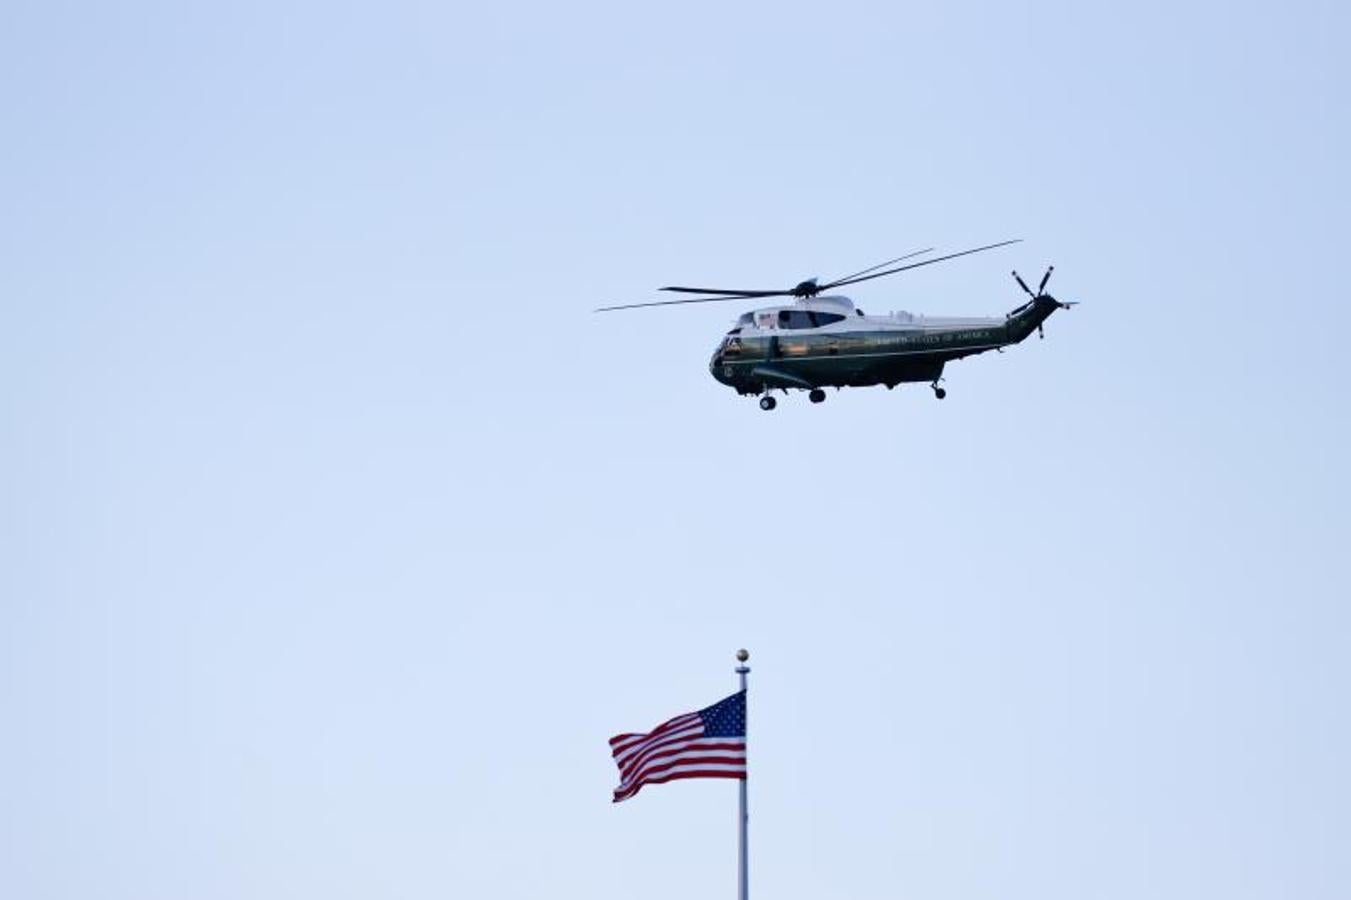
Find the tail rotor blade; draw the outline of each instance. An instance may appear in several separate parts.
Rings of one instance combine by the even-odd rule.
[[[1040,283],[1038,290],[1038,294],[1043,293],[1046,285],[1054,270],[1054,265],[1049,266],[1043,278]]]
[[[1031,297],[1036,297],[1016,271],[1015,269],[1012,274],[1015,279],[1022,289]]]

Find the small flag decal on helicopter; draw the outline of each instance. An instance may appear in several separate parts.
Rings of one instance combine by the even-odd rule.
[[[610,739],[612,755],[620,771],[621,783],[614,791],[613,802],[620,802],[637,794],[643,786],[690,778],[723,778],[744,780],[746,776],[746,694],[743,690],[707,708],[675,717],[646,733],[621,734]]]

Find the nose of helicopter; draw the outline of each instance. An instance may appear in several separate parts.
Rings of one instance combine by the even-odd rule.
[[[724,372],[722,346],[720,345],[714,352],[709,363],[709,370],[711,375],[719,382],[725,384],[731,383]]]
[[[716,348],[710,360],[709,367],[710,373],[716,381],[724,385],[740,389],[741,382],[739,376],[744,377],[744,372],[739,372],[735,364],[743,352],[740,337],[732,335],[723,339]]]

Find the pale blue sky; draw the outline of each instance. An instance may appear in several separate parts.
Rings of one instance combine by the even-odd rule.
[[[1348,13],[1330,3],[582,5],[116,4],[9,2],[0,13],[0,498],[0,895],[17,900],[733,897],[735,787],[720,781],[656,787],[615,808],[606,738],[712,702],[734,689],[733,650],[751,648],[752,893],[773,898],[1343,898],[1351,894],[1347,418]],[[925,389],[845,391],[814,408],[797,396],[768,416],[708,377],[706,358],[740,304],[594,316],[595,305],[643,300],[668,282],[775,285],[851,271],[923,245],[953,250],[1010,237],[1025,244],[855,288],[863,309],[1000,315],[1023,299],[1007,272],[1057,265],[1052,290],[1083,305],[1048,322],[1046,340],[952,365],[941,405]]]

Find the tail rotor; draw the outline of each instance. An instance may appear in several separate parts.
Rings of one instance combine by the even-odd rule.
[[[1015,269],[1011,274],[1024,292],[1034,299],[1045,294],[1045,288],[1054,270],[1054,265],[1048,267],[1035,293],[1031,290]]]
[[[1068,309],[1077,305],[1077,301],[1066,302],[1057,300],[1044,291],[1055,268],[1052,264],[1047,269],[1040,282],[1036,293],[1032,291],[1018,273],[1014,269],[1012,276],[1024,292],[1034,301],[1044,297],[1055,303],[1058,308]]]

